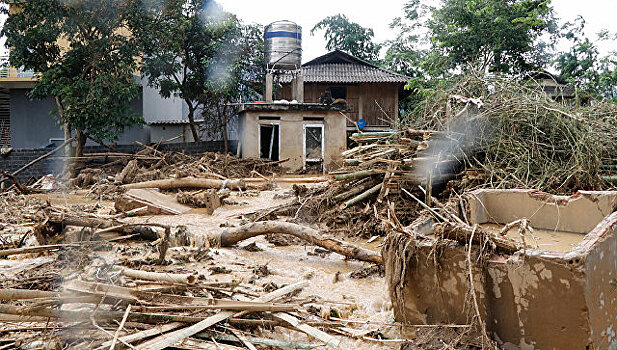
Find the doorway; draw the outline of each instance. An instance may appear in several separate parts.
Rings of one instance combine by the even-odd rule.
[[[308,166],[321,165],[323,168],[323,160],[325,155],[324,144],[324,124],[305,124],[303,131],[303,150],[304,166],[305,170]]]
[[[273,161],[280,161],[280,125],[273,123],[269,123],[267,124],[259,124],[259,129],[260,158],[265,159],[269,159]]]

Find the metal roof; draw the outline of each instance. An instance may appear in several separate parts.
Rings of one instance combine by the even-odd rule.
[[[149,121],[148,120],[147,125],[152,125],[156,126],[161,125],[186,125],[190,124],[189,120],[155,120],[153,121]],[[196,118],[195,123],[202,123],[205,121],[202,119],[197,119]]]
[[[361,83],[397,83],[402,84],[407,83],[410,78],[406,76],[381,68],[339,50],[336,50],[306,63],[302,66],[301,70],[305,83],[338,83],[342,84]],[[292,74],[284,74],[280,76],[280,83],[291,83],[292,78]]]

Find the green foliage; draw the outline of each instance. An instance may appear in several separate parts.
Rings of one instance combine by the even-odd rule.
[[[19,4],[21,11],[10,14],[1,34],[7,36],[7,46],[11,48],[10,61],[11,65],[33,70],[40,73],[40,77],[31,93],[33,97],[57,96],[61,104],[60,122],[69,123],[72,128],[97,139],[115,140],[124,128],[143,122],[143,117],[133,114],[128,103],[139,96],[140,86],[134,82],[134,73],[137,68],[138,47],[126,26],[127,15],[131,10],[132,2],[127,0],[85,0],[69,2],[56,0],[29,0]],[[8,8],[3,8],[4,13],[8,15]],[[5,5],[11,1],[3,0]]]
[[[374,63],[378,63],[381,46],[373,42],[374,34],[373,30],[369,28],[365,28],[358,24],[350,21],[344,14],[339,14],[334,16],[330,16],[322,20],[313,27],[310,34],[312,35],[319,30],[324,30],[324,37],[327,41],[326,46],[327,50],[341,50],[361,59]]]
[[[263,59],[262,54],[263,42],[261,29],[255,26],[244,26],[232,15],[223,11],[219,5],[210,0],[163,0],[154,5],[146,7],[146,0],[137,0],[145,10],[135,12],[130,21],[136,37],[142,44],[144,57],[142,70],[150,85],[158,89],[163,97],[177,96],[183,99],[189,106],[189,115],[195,139],[200,140],[194,122],[194,115],[199,108],[209,112],[224,102],[254,95],[255,81],[263,82]]]
[[[585,23],[584,18],[578,17],[575,23],[568,23],[562,28],[564,37],[571,42],[571,46],[569,50],[558,54],[555,60],[555,67],[558,71],[561,77],[565,79],[578,88],[599,97],[607,98],[617,102],[617,52],[612,52],[605,56],[600,56],[596,44],[583,34]],[[608,32],[604,31],[598,34],[598,40],[615,41],[617,38],[612,37]]]
[[[435,48],[448,59],[449,69],[463,68],[470,63],[479,62],[491,71],[506,73],[519,73],[543,67],[548,59],[546,55],[546,45],[539,42],[540,36],[555,31],[556,27],[550,0],[445,0],[442,7],[432,10],[432,19],[428,25]]]

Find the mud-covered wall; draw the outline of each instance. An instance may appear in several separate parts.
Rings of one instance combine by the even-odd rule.
[[[388,237],[382,252],[385,264],[386,278],[389,283],[389,290],[393,303],[395,318],[399,321],[411,324],[457,324],[464,325],[471,324],[476,313],[472,301],[470,291],[470,280],[467,265],[467,253],[464,247],[454,242],[448,246],[435,247],[418,242],[406,234],[395,234]],[[480,265],[474,265],[472,271],[476,295],[482,318],[486,319],[485,285],[484,274]],[[472,258],[475,262],[477,256],[477,249],[472,249]]]
[[[582,269],[572,267],[559,260],[552,261],[528,256],[510,257],[507,261],[490,263],[487,267],[487,282],[490,292],[487,299],[490,321],[486,323],[494,338],[503,342],[505,349],[585,349],[589,342],[589,317],[585,299],[585,275]]]
[[[595,344],[597,349],[617,349],[617,212],[607,218],[597,231],[593,233],[599,236],[592,249],[587,256],[585,265],[586,271],[585,297],[589,308],[591,332],[591,337]]]

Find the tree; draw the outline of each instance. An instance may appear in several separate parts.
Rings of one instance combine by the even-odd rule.
[[[57,115],[59,122],[65,124],[65,137],[70,137],[71,130],[75,130],[77,139],[76,156],[81,156],[87,137],[99,140],[115,140],[125,128],[143,122],[143,117],[130,111],[129,102],[139,96],[140,88],[133,78],[137,67],[138,47],[127,26],[127,16],[132,10],[133,2],[126,0],[84,0],[71,2],[56,0],[30,0],[19,3],[20,11],[8,12],[8,5],[1,10],[9,17],[1,33],[7,37],[7,46],[11,48],[10,55],[11,65],[33,70],[41,74],[30,96],[41,98],[54,95],[57,103]],[[2,0],[2,4],[7,5],[14,1]]]
[[[212,0],[163,0],[146,11],[136,13],[131,22],[136,36],[143,46],[144,56],[142,73],[148,80],[149,85],[159,89],[161,96],[167,98],[173,95],[182,98],[188,107],[188,116],[194,141],[202,140],[194,118],[201,107],[201,103],[207,98],[206,84],[210,84],[210,78],[220,74],[225,75],[224,67],[215,67],[223,43],[236,26],[236,19],[224,11]]]
[[[235,114],[230,104],[258,99],[259,95],[258,91],[263,91],[263,83],[265,79],[265,69],[263,31],[260,25],[243,25],[235,20],[233,27],[221,38],[216,57],[205,62],[205,70],[209,72],[209,78],[204,87],[205,91],[201,100],[205,118],[209,120],[209,125],[218,125],[224,140],[225,152],[228,153],[227,124]]]
[[[566,23],[562,28],[564,38],[571,42],[571,46],[568,51],[562,52],[557,55],[554,61],[555,65],[555,69],[559,72],[560,76],[576,87],[596,96],[610,99],[617,102],[617,52],[612,52],[605,56],[601,56],[595,43],[585,36],[583,32],[585,25],[585,20],[579,16],[574,23]],[[617,37],[612,35],[606,31],[601,31],[598,36],[598,41],[616,41]]]
[[[324,37],[327,41],[326,46],[327,50],[332,50],[339,49],[361,59],[374,63],[378,63],[381,45],[373,43],[374,31],[369,28],[365,28],[358,24],[350,21],[343,13],[338,15],[326,17],[314,26],[311,31],[311,35],[314,35],[317,30],[324,30]]]
[[[490,71],[505,73],[519,73],[543,67],[549,61],[546,49],[547,44],[541,42],[540,37],[545,34],[555,33],[556,27],[550,0],[444,0],[442,7],[433,9],[432,18],[428,24],[432,41],[436,44],[434,48],[447,58],[450,69],[465,68],[466,64],[478,62]]]

